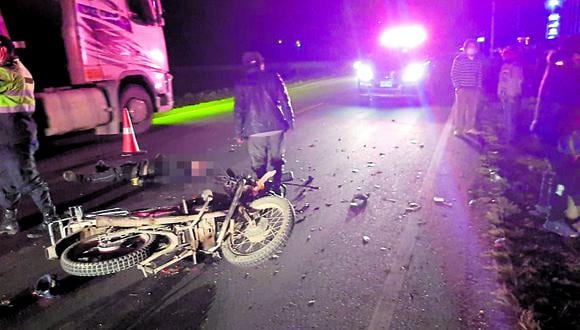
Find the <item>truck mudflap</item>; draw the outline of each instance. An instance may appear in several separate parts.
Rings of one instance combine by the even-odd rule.
[[[80,88],[82,89],[59,90],[48,92],[38,93],[37,98],[42,102],[46,116],[48,119],[45,132],[46,136],[58,135],[71,132],[92,129],[98,126],[106,124],[112,120],[111,113],[111,109],[108,103],[106,96],[102,90],[98,88]]]

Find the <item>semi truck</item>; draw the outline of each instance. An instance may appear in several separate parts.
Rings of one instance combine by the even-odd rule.
[[[123,109],[128,108],[136,133],[143,132],[150,128],[153,113],[168,111],[173,107],[172,77],[170,73],[163,29],[164,23],[161,0],[27,0],[23,1],[0,1],[0,33],[9,37],[14,41],[18,56],[35,78],[37,103],[35,116],[41,136],[54,136],[79,131],[94,130],[97,135],[119,134]]]

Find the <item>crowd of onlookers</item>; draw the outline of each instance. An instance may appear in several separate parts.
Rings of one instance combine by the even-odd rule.
[[[455,58],[451,74],[456,93],[453,118],[455,127],[454,134],[459,137],[479,134],[476,123],[478,104],[482,89],[495,89],[501,109],[503,140],[510,145],[517,145],[524,140],[531,138],[538,143],[536,152],[546,160],[547,168],[539,184],[540,188],[539,200],[534,211],[535,215],[545,218],[544,228],[566,237],[577,237],[580,231],[571,225],[580,218],[577,204],[580,204],[580,36],[571,36],[562,38],[548,49],[531,49],[519,45],[507,47],[501,50],[500,63],[489,65],[496,70],[484,70],[484,60],[478,55],[479,49],[477,42],[469,39],[464,45],[464,52]],[[524,99],[535,101],[532,109],[521,107]],[[484,79],[484,72],[497,73],[496,79]]]

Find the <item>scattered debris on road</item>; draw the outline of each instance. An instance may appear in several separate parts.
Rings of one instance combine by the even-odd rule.
[[[303,213],[309,209],[310,205],[309,203],[305,203],[305,205],[301,208],[296,211],[298,214],[302,214]]]
[[[395,203],[397,203],[397,200],[389,198],[383,198],[382,200],[386,202]]]
[[[305,221],[306,219],[306,217],[304,216],[300,218],[295,222],[297,224]]]
[[[306,194],[306,190],[304,189],[303,188],[293,200],[293,202],[296,202],[301,200],[305,198]]]
[[[381,247],[380,250],[383,251],[387,251],[387,248],[383,247]]]
[[[362,193],[358,193],[354,195],[352,201],[351,199],[350,205],[351,209],[359,209],[359,210],[363,208],[367,205],[370,194],[366,193],[364,194]]]
[[[53,274],[46,274],[41,276],[37,282],[34,290],[33,295],[43,298],[52,299],[56,298],[54,291],[57,286],[57,276]]]
[[[330,203],[325,203],[326,208],[327,207],[330,207],[334,204]]]
[[[308,301],[308,306],[313,306],[316,302],[317,301],[313,299]]]
[[[171,276],[175,275],[179,273],[183,270],[183,268],[176,266],[175,267],[171,267],[165,268],[160,271],[160,273],[167,276]]]
[[[308,235],[306,239],[307,242],[311,240],[312,236],[310,235]]]
[[[409,202],[407,208],[404,210],[409,213],[412,212],[416,212],[420,210],[421,209],[421,205],[415,202]]]
[[[356,169],[352,169],[352,173],[359,173],[360,171],[359,170],[355,168]]]
[[[448,207],[452,207],[453,205],[452,203],[448,202],[447,202],[445,198],[436,196],[433,199],[434,202],[439,205],[443,205]]]
[[[364,237],[363,235],[362,241],[363,239],[363,244],[368,244],[370,241],[370,237],[365,235]]]
[[[279,255],[275,254],[274,254],[269,258],[273,260],[279,259]]]

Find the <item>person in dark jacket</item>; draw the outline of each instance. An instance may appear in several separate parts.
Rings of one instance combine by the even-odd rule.
[[[294,127],[294,114],[289,96],[283,81],[279,74],[265,71],[265,65],[263,57],[258,52],[248,52],[243,55],[242,62],[246,69],[246,76],[235,85],[235,137],[240,144],[247,140],[252,169],[258,177],[262,177],[268,170],[268,159],[273,169],[277,171],[273,184],[272,190],[280,194],[285,152],[284,141],[285,133]]]
[[[580,197],[580,62],[580,37],[576,36],[564,39],[560,48],[550,53],[547,58],[548,63],[540,86],[534,119],[531,129],[542,143],[544,156],[549,164],[548,169],[544,174],[541,187],[539,202],[536,206],[537,213],[542,214],[547,218],[543,228],[564,236],[575,237],[580,235],[577,230],[573,229],[564,217],[565,211],[568,207],[569,202],[577,202]]]
[[[57,218],[55,207],[52,201],[47,184],[41,179],[36,166],[34,155],[38,148],[36,125],[32,116],[35,109],[34,86],[34,81],[30,73],[15,55],[14,45],[10,39],[4,36],[0,36],[0,206],[3,210],[3,217],[0,227],[0,232],[12,235],[18,233],[17,212],[20,201],[22,195],[30,195],[43,216],[43,228]]]

